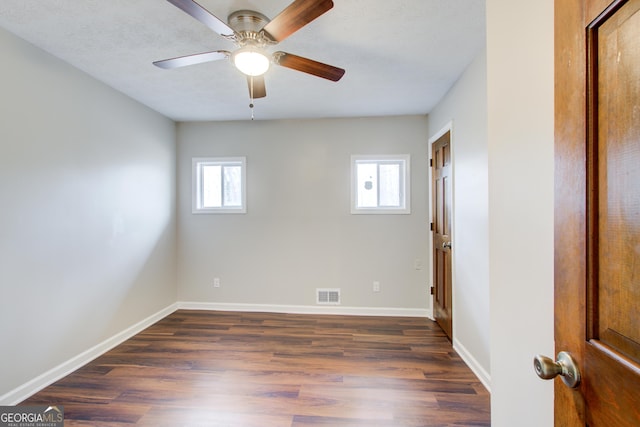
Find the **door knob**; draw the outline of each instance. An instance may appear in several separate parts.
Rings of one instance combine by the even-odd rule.
[[[443,242],[442,247],[444,249],[451,249],[451,242]]]
[[[542,355],[536,355],[534,358],[534,369],[539,377],[546,380],[552,379],[559,375],[560,375],[564,383],[571,388],[576,388],[580,383],[581,378],[579,370],[575,361],[569,353],[565,351],[558,353],[556,362],[550,358]]]

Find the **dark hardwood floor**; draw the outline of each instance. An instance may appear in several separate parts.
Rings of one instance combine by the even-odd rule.
[[[422,318],[367,317],[197,311],[179,310],[80,369],[34,395],[21,404],[58,404],[64,406],[65,426],[119,427],[124,426],[239,426],[243,427],[296,426],[490,426],[489,394],[452,348],[446,337],[435,323]]]

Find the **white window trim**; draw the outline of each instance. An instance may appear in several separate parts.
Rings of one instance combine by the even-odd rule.
[[[410,165],[410,154],[403,154],[399,155],[351,155],[351,214],[411,214],[411,191],[410,184],[411,180]],[[400,161],[404,161],[404,206],[398,207],[373,207],[365,208],[357,206],[357,182],[356,163],[362,161],[389,161],[387,160]]]
[[[246,193],[246,157],[198,157],[192,159],[192,180],[191,184],[192,190],[192,214],[243,214],[247,212]],[[241,206],[235,207],[222,207],[208,208],[202,206],[202,202],[201,185],[199,181],[199,168],[201,164],[224,164],[227,163],[240,163],[241,167],[241,178],[242,182],[241,195]]]

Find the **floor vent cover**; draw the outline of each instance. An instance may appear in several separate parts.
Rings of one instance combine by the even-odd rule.
[[[316,289],[317,300],[317,304],[330,305],[339,305],[341,300],[340,297],[340,289]]]

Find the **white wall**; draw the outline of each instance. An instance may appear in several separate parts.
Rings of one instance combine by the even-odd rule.
[[[342,288],[342,307],[375,308],[413,309],[418,313],[425,313],[429,308],[427,260],[427,168],[426,159],[427,121],[425,116],[379,118],[258,122],[182,123],[178,126],[179,214],[179,300],[198,303],[259,304],[274,306],[315,306],[315,288]],[[350,154],[402,154],[411,153],[411,168],[413,187],[411,215],[350,215]],[[244,215],[191,215],[191,158],[201,156],[247,156],[248,213]],[[381,282],[381,293],[372,293],[372,281]],[[214,276],[221,279],[221,288],[212,287]],[[413,268],[416,258],[426,267],[420,270]]]
[[[490,329],[489,296],[488,181],[486,51],[483,50],[468,67],[460,78],[439,104],[428,116],[429,130],[432,136],[451,123],[453,170],[453,287],[453,343],[455,348],[488,387],[490,382]]]
[[[175,127],[172,122],[0,29],[0,50],[2,54],[0,112],[0,303],[0,402],[9,403],[20,395],[10,392],[175,302]]]
[[[537,352],[553,356],[553,163],[554,125],[553,82],[553,0],[487,0],[487,65],[488,99],[489,189],[489,238],[490,246],[492,426],[544,427],[553,425],[553,383],[537,379],[532,368],[532,359]]]

